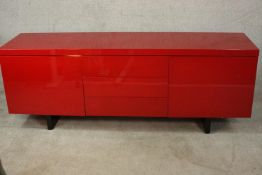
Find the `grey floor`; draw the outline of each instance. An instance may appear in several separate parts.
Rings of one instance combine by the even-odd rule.
[[[9,115],[7,112],[3,91],[1,91],[0,133],[0,156],[4,167],[8,175],[40,175],[44,174],[53,175],[70,175],[74,174],[81,175],[135,175],[155,175],[192,174],[197,175],[212,174],[233,174],[237,175],[242,174],[253,174],[261,175],[262,173],[262,101],[262,91],[258,88],[256,88],[255,102],[253,108],[253,117],[250,119],[241,119],[217,120],[213,122],[212,134],[209,135],[203,134],[200,123],[195,120],[136,119],[102,118],[62,118],[59,122],[55,130],[50,131],[46,130],[46,123],[45,118],[36,116],[20,115]]]

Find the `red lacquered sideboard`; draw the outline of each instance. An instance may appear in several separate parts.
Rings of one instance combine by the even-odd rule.
[[[204,131],[210,133],[211,118],[244,118],[251,117],[253,99],[259,50],[244,33],[224,33],[156,32],[90,32],[88,33],[24,33],[20,34],[0,48],[0,61],[9,113],[20,114],[46,115],[48,129],[54,128],[59,116],[114,116],[145,117],[196,118],[203,119]]]

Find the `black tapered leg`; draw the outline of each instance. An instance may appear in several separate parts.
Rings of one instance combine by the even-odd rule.
[[[60,117],[58,116],[48,116],[47,119],[47,129],[50,130],[54,129]]]
[[[205,118],[204,120],[203,118],[203,128],[205,133],[208,134],[210,133],[211,129],[211,119],[209,119]]]

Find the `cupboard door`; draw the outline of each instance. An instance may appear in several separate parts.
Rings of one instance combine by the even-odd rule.
[[[10,113],[21,114],[55,115],[85,116],[84,103],[83,88],[81,75],[80,58],[75,58],[59,56],[11,56],[2,58],[2,70],[7,100],[8,108]]]
[[[254,57],[189,57],[186,56],[182,57],[170,57],[169,94],[169,116],[174,117],[250,117],[251,115],[255,80],[256,76],[256,71],[257,59]]]

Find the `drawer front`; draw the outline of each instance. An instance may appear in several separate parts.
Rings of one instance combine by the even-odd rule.
[[[168,77],[168,57],[162,56],[89,56],[84,58],[84,75],[88,77],[125,77]]]
[[[247,84],[254,85],[256,74],[257,58],[249,57],[234,57],[230,58],[226,57],[170,57],[170,81],[171,85],[174,84],[203,84],[207,85],[216,84],[224,84],[228,85],[235,84]]]
[[[219,86],[215,87],[201,86],[177,86],[170,89],[169,108],[169,113],[170,117],[217,117],[221,118],[234,117],[251,117],[252,106],[253,100],[254,86],[245,86],[231,87]]]
[[[134,78],[114,77],[95,77],[91,78],[87,78],[84,82],[85,95],[88,96],[92,96],[117,97],[167,97],[168,95],[168,84],[167,79],[159,78]]]
[[[86,104],[86,111],[87,115],[100,116],[136,116],[153,117],[151,116],[159,117],[163,117],[167,116],[167,98],[130,98],[114,97],[110,98],[104,97],[87,97]]]

